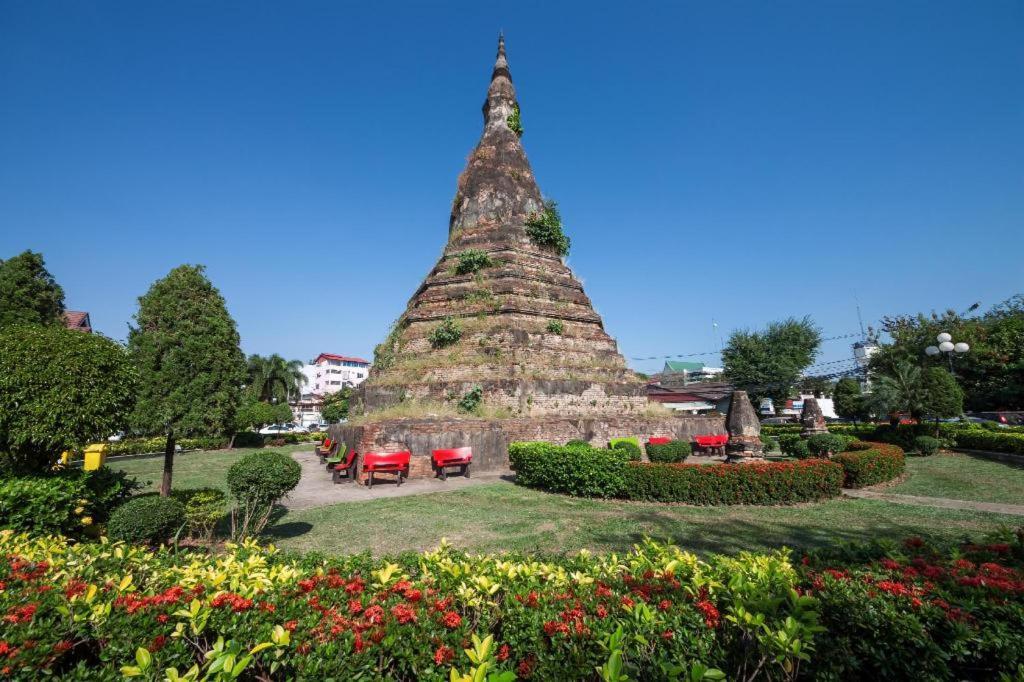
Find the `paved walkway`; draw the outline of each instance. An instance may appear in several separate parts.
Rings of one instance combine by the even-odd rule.
[[[979,511],[1011,515],[1024,516],[1024,505],[1019,505],[961,500],[947,498],[931,497],[890,493],[878,490],[858,489],[843,489],[844,495],[855,498],[878,499],[899,504]]]
[[[376,480],[372,489],[355,483],[333,484],[332,478],[313,451],[292,452],[292,457],[302,465],[302,476],[296,489],[283,501],[283,505],[290,510],[302,510],[344,502],[351,502],[457,490],[476,485],[511,479],[512,471],[500,471],[474,472],[469,479],[459,476],[450,476],[446,482],[425,478],[407,479],[400,487],[394,484],[392,476],[383,476]]]

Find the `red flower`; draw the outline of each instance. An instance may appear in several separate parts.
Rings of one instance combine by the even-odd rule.
[[[283,626],[284,629],[290,632],[294,632],[298,624],[297,620],[290,620],[285,622]]]
[[[358,599],[350,599],[348,602],[348,610],[351,615],[357,615],[362,612],[363,608],[361,601]]]
[[[311,591],[316,588],[319,579],[315,576],[308,579],[298,581],[298,585],[300,589],[303,593],[307,593]]]
[[[382,622],[384,617],[384,611],[382,607],[376,604],[367,608],[364,613],[364,616],[368,623],[373,624],[378,624]]]
[[[148,649],[152,653],[160,651],[166,644],[167,637],[163,635],[157,635],[152,641]]]
[[[596,593],[597,597],[607,597],[611,596],[612,592],[610,588],[602,583],[599,582],[597,586]]]
[[[65,589],[65,596],[69,599],[86,592],[87,588],[87,584],[83,581],[75,579],[69,582]]]
[[[413,602],[418,602],[422,599],[422,594],[421,590],[413,588],[409,588],[404,591],[403,595],[408,601]]]
[[[436,611],[441,612],[446,611],[451,605],[452,601],[451,597],[447,597],[443,599],[435,600],[433,607]]]
[[[658,605],[658,609],[662,611],[668,611],[671,607],[671,602],[667,599],[662,599]]]
[[[509,644],[503,644],[499,649],[496,658],[499,662],[503,662],[509,658],[511,654],[511,650]]]
[[[359,594],[363,592],[365,584],[360,577],[356,577],[350,582],[345,586],[345,590],[350,594]]]
[[[356,631],[354,641],[354,649],[356,653],[361,653],[365,648],[365,644],[362,637],[361,633],[357,632]]]
[[[435,664],[439,666],[454,660],[454,651],[450,648],[444,645],[440,645],[436,650],[434,656]]]
[[[276,610],[276,605],[266,602],[262,602],[258,605],[260,610],[268,613],[274,613]]]
[[[443,625],[450,629],[454,629],[460,626],[462,622],[462,617],[456,612],[452,611],[448,611],[443,614],[441,621]]]
[[[888,558],[884,558],[879,562],[883,567],[889,570],[898,570],[901,568],[901,564],[898,562]]]
[[[924,546],[924,542],[922,538],[916,536],[908,538],[904,541],[905,546],[909,548],[914,549],[920,548]]]
[[[31,621],[38,607],[34,604],[29,604],[21,607],[13,606],[9,609],[8,613],[4,618],[5,621],[15,624],[19,623],[23,623]]]
[[[604,605],[598,605],[595,611],[597,617],[602,619],[608,616],[608,612]]]
[[[667,630],[661,633],[662,640],[663,639],[667,641],[670,640],[674,638],[674,632],[671,630]]]
[[[164,624],[168,622],[169,618],[170,617],[166,614],[159,614],[156,618],[156,619],[159,623]]]
[[[564,634],[568,634],[569,628],[567,624],[559,621],[548,621],[543,624],[543,631],[549,636],[553,636],[558,633]]]
[[[53,645],[53,651],[57,654],[61,654],[69,650],[73,647],[73,643],[69,640],[62,640]]]
[[[251,609],[254,603],[252,599],[245,598],[233,593],[226,592],[217,595],[211,600],[210,605],[215,608],[219,608],[223,606],[230,606],[233,612],[238,613]]]
[[[524,659],[518,664],[516,672],[518,677],[526,679],[531,678],[536,661],[535,656],[531,654]]]
[[[705,599],[696,602],[695,607],[704,615],[705,621],[707,627],[713,629],[717,627],[719,623],[720,613],[713,603]]]
[[[635,603],[632,599],[627,596],[623,596],[620,600],[621,604],[626,607],[633,607]]]
[[[401,625],[416,621],[416,613],[414,608],[404,603],[400,603],[391,608],[391,613]]]

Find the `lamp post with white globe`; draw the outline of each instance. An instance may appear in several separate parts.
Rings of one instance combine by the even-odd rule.
[[[954,354],[961,355],[966,353],[970,350],[970,346],[966,343],[962,342],[953,342],[952,337],[949,333],[943,332],[936,336],[937,345],[928,346],[924,351],[928,356],[935,357],[942,353],[947,355],[949,363],[950,373],[953,374],[953,358]]]

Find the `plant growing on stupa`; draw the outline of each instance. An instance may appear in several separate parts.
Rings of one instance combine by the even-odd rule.
[[[561,335],[564,331],[564,325],[561,321],[557,320],[550,320],[547,324],[546,328],[547,332],[558,335]]]
[[[484,251],[477,249],[469,249],[462,252],[457,255],[458,261],[454,267],[456,275],[464,275],[474,273],[493,265],[493,261],[489,255]]]
[[[570,239],[563,233],[561,217],[555,201],[549,200],[544,202],[544,207],[542,211],[533,214],[526,220],[526,231],[531,240],[538,246],[552,249],[562,256],[566,256],[570,248]]]
[[[458,406],[461,411],[473,414],[477,413],[479,407],[482,401],[483,393],[481,386],[476,386],[462,397],[458,404]]]
[[[510,130],[516,134],[520,138],[522,137],[524,130],[521,121],[520,108],[517,102],[513,104],[513,112],[507,117],[506,122]]]
[[[450,346],[458,341],[462,335],[462,330],[460,324],[450,317],[445,317],[443,321],[436,326],[430,333],[428,338],[433,348],[438,349]]]

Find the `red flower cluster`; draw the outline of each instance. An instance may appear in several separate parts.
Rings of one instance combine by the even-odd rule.
[[[720,613],[713,603],[705,599],[695,602],[695,607],[701,612],[704,617],[707,627],[713,629],[719,625]]]
[[[25,623],[31,621],[38,608],[37,604],[28,604],[28,605],[17,607],[11,607],[8,612],[4,617],[3,621],[14,624]]]
[[[174,586],[157,595],[144,596],[134,592],[125,594],[115,598],[114,607],[124,608],[130,615],[139,611],[153,606],[168,605],[176,604],[181,601],[185,593],[184,587]]]
[[[233,612],[237,613],[249,610],[253,607],[253,600],[241,596],[230,592],[225,592],[217,595],[210,601],[210,605],[214,608],[220,608],[225,606],[229,606]]]

